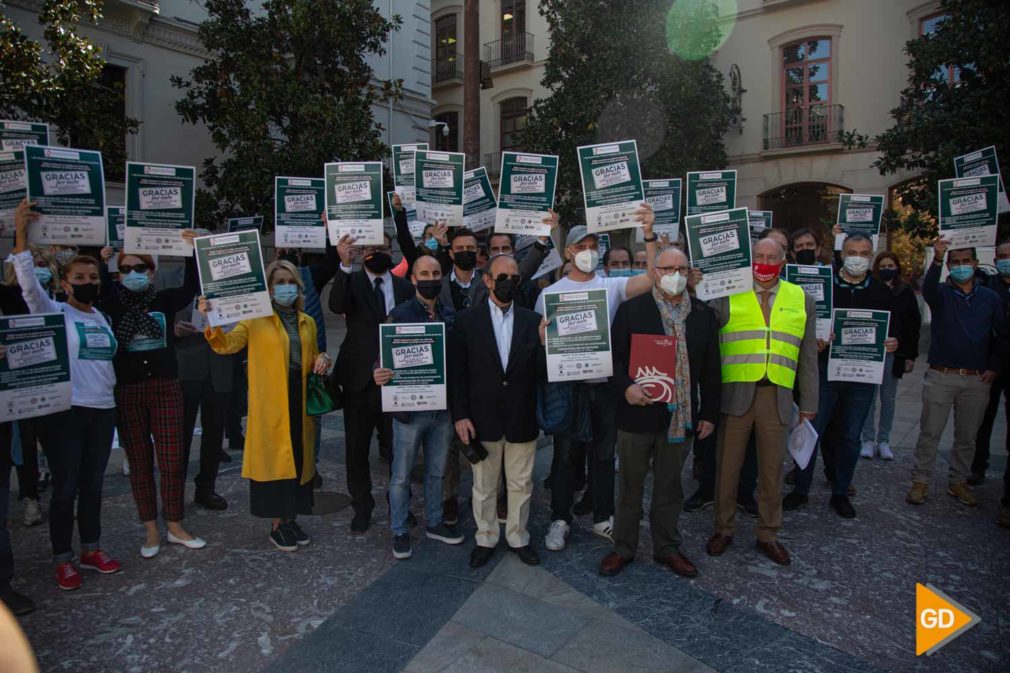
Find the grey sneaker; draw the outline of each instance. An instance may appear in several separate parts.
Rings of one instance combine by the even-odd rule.
[[[412,548],[409,534],[403,534],[399,535],[395,535],[393,539],[393,554],[394,558],[402,560],[409,559],[412,555]]]
[[[464,537],[455,526],[450,526],[444,523],[441,523],[436,526],[426,528],[426,536],[431,539],[437,540],[447,544],[454,545],[463,543]]]

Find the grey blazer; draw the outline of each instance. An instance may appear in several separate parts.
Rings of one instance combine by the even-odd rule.
[[[519,264],[519,274],[524,282],[530,279],[538,270],[547,254],[547,250],[538,244],[534,244],[528,253]],[[475,273],[471,283],[470,291],[471,297],[470,306],[476,306],[486,301],[489,295],[488,289],[483,280],[481,269],[475,269]],[[452,283],[451,272],[443,276],[443,286],[439,298],[442,303],[447,306],[454,306],[450,284]]]
[[[816,317],[815,302],[809,295],[805,297],[806,325],[799,356],[795,387],[798,392],[797,404],[802,412],[816,413],[818,409],[819,378],[818,373],[818,352],[816,336]],[[752,405],[756,386],[754,382],[722,383],[721,412],[728,415],[743,416]],[[779,417],[782,424],[789,424],[792,419],[792,408],[794,400],[794,390],[776,386],[777,392]],[[729,302],[727,297],[711,300],[710,305],[716,313],[720,329],[729,321]]]

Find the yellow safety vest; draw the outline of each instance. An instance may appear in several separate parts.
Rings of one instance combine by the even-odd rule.
[[[720,348],[723,382],[755,382],[767,377],[773,384],[793,389],[800,350],[807,323],[804,291],[798,286],[780,279],[770,318],[770,325],[766,326],[759,300],[755,291],[729,296],[729,320],[720,331]]]

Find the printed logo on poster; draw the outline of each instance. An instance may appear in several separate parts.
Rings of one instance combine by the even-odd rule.
[[[26,172],[24,168],[17,168],[15,170],[0,172],[0,193],[4,193],[21,190],[24,190],[26,186]],[[1,156],[0,161],[4,160]]]
[[[824,284],[814,283],[812,284],[800,284],[801,289],[805,292],[805,294],[813,298],[817,301],[823,302],[825,298],[824,288]]]
[[[534,173],[532,174],[513,174],[511,177],[511,193],[516,194],[522,194],[545,193],[546,189],[546,174]]]
[[[862,326],[858,327],[847,327],[842,329],[841,340],[841,345],[871,345],[875,343],[876,339],[876,327],[870,326]]]
[[[673,194],[662,194],[660,195],[647,197],[646,200],[652,208],[654,212],[664,211],[673,209],[674,205]]]
[[[987,200],[985,192],[979,192],[958,197],[954,197],[949,200],[949,206],[952,215],[959,215],[974,212],[983,211],[987,209]]]
[[[412,152],[408,157],[401,158],[399,162],[399,170],[401,174],[412,174],[415,169],[415,160]]]
[[[431,344],[415,344],[410,346],[392,347],[392,354],[395,369],[425,366],[429,366],[434,364],[434,357]]]
[[[237,252],[239,253],[212,258],[209,263],[212,279],[218,281],[252,272],[251,265],[247,252]]]
[[[13,370],[57,360],[55,340],[51,337],[39,338],[6,345],[6,358],[8,362],[9,369]]]
[[[293,194],[284,196],[285,211],[289,213],[300,212],[311,212],[317,210],[315,194],[307,193],[309,194]]]
[[[483,197],[483,189],[479,179],[473,183],[465,187],[463,201],[465,206]]]
[[[342,204],[367,201],[371,198],[370,180],[350,182],[337,183],[335,187],[336,204]]]
[[[631,176],[628,163],[624,161],[602,166],[592,169],[592,173],[596,190],[631,181]]]
[[[729,230],[699,237],[699,241],[704,257],[710,257],[719,254],[736,250],[740,248],[740,241],[736,230]]]
[[[695,193],[695,198],[697,205],[708,205],[725,202],[727,199],[727,191],[725,185],[716,186],[697,189]]]
[[[846,209],[846,221],[851,222],[874,222],[874,209],[865,207],[851,208]]]
[[[80,194],[88,194],[92,191],[88,171],[42,171],[41,175],[43,191],[46,196],[54,196]]]
[[[180,187],[170,186],[141,188],[138,191],[140,210],[162,210],[177,209],[182,207],[182,191]]]
[[[422,171],[422,183],[425,188],[438,189],[448,189],[453,187],[453,170],[449,169],[427,169]]]
[[[598,328],[595,311],[589,310],[566,313],[557,315],[556,319],[559,336],[567,336],[584,333],[595,332]]]

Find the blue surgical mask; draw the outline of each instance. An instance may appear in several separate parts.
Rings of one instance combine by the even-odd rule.
[[[1010,276],[1010,258],[1002,259],[996,260],[996,266],[998,273],[1002,276]]]
[[[438,250],[439,245],[437,239],[433,238],[426,239],[423,244],[427,249],[434,252]]]
[[[641,275],[647,272],[643,269],[632,269],[630,274],[632,277]]]
[[[970,279],[974,274],[974,267],[971,265],[958,265],[954,266],[951,266],[949,270],[950,274],[957,282],[962,283]]]
[[[273,299],[279,306],[290,307],[295,303],[298,297],[298,289],[297,285],[291,284],[279,284],[273,286]]]
[[[40,285],[47,287],[50,283],[52,279],[52,271],[47,267],[35,267],[34,271]]]
[[[132,271],[125,276],[121,278],[122,285],[132,292],[143,292],[150,286],[150,278],[147,273],[141,273],[136,271]]]
[[[631,269],[609,269],[607,273],[609,277],[630,277],[633,275]]]

